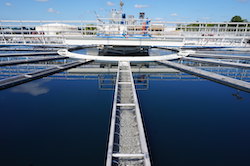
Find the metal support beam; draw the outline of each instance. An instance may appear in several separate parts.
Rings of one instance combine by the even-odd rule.
[[[70,69],[68,72],[72,74],[91,73],[116,73],[117,71],[117,69],[113,68],[73,68],[75,69]],[[131,69],[133,73],[179,73],[179,71],[171,68],[133,68]]]
[[[73,62],[62,65],[55,67],[54,67],[47,69],[41,70],[34,72],[20,75],[8,78],[1,80],[0,81],[0,90],[5,89],[21,84],[44,77],[55,74],[56,73],[61,72],[68,69],[83,65],[88,63],[92,61],[76,61],[74,62]]]
[[[13,57],[28,56],[32,56],[47,55],[58,55],[58,53],[56,52],[33,52],[31,53],[12,53],[0,54],[0,57]]]
[[[144,154],[114,154],[111,156],[119,158],[136,158],[134,159],[139,158],[143,158],[144,156]]]
[[[59,49],[60,48],[55,49],[55,48],[42,47],[38,48],[40,47],[34,48],[17,48],[19,47],[15,48],[3,47],[4,48],[0,48],[0,51],[45,51],[46,52],[51,51],[49,52],[54,51],[58,51]]]
[[[235,67],[241,68],[245,68],[250,69],[250,64],[237,63],[231,62],[221,61],[210,59],[193,58],[187,57],[183,57],[180,59],[184,60],[189,61],[202,63],[213,64],[224,66]]]
[[[224,55],[214,54],[210,54],[199,53],[195,54],[191,54],[188,56],[195,57],[208,58],[212,58],[227,59],[231,59],[246,60],[250,60],[250,56],[245,56],[229,55]]]
[[[54,56],[54,57],[38,58],[32,59],[18,60],[10,61],[6,61],[0,62],[0,66],[10,66],[14,65],[23,64],[33,63],[46,61],[59,60],[66,59],[69,57],[58,56]]]

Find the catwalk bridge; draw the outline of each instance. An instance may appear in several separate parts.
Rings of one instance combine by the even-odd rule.
[[[212,81],[240,90],[250,93],[250,83],[246,81],[202,69],[197,66],[191,66],[187,63],[196,63],[216,66],[222,66],[245,70],[249,70],[250,66],[249,61],[249,56],[209,54],[203,51],[197,51],[190,48],[205,48],[209,47],[224,48],[229,47],[241,51],[249,51],[250,35],[250,23],[188,23],[166,22],[153,22],[145,29],[143,24],[143,20],[134,20],[138,24],[133,24],[128,20],[123,20],[123,24],[119,25],[120,29],[116,29],[118,24],[113,25],[111,20],[100,21],[14,21],[2,20],[0,27],[0,42],[2,50],[13,51],[9,46],[34,46],[34,52],[30,53],[10,53],[0,54],[0,65],[2,71],[11,68],[3,68],[17,66],[21,68],[26,64],[35,63],[40,66],[46,61],[57,61],[55,66],[47,68],[41,68],[37,71],[23,73],[0,80],[0,89],[5,89],[74,68],[96,62],[115,62],[119,66],[111,72],[117,72],[116,78],[112,112],[111,115],[109,136],[106,161],[106,166],[117,165],[140,165],[150,166],[151,162],[145,130],[139,105],[133,76],[131,67],[131,63],[146,62],[154,62],[168,68],[154,69],[147,69],[148,72],[177,72],[179,71]],[[101,48],[105,51],[111,51],[112,54],[133,53],[144,53],[153,46],[173,50],[171,54],[152,56],[150,54],[146,56],[108,56],[85,54],[73,52],[73,50],[82,49],[83,45],[86,47],[96,47]],[[87,70],[94,72],[101,72],[100,69],[77,68],[74,72]],[[40,46],[49,47],[50,51],[46,51]],[[26,48],[18,48],[20,51],[29,49]],[[72,62],[63,62],[67,59]]]

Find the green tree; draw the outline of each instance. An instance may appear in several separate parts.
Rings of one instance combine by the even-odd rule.
[[[246,21],[242,19],[241,16],[234,16],[233,18],[232,16],[231,22],[243,22]]]

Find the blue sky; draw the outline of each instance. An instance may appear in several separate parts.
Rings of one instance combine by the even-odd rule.
[[[167,21],[228,21],[235,15],[240,15],[242,18],[250,20],[250,0],[123,0],[125,4],[124,10],[127,14],[138,15],[140,11],[146,12],[147,17],[154,19],[163,19]],[[82,19],[93,20],[95,19],[95,12],[102,16],[107,16],[108,12],[113,8],[119,8],[119,0],[0,0],[0,19],[30,20],[78,20]]]

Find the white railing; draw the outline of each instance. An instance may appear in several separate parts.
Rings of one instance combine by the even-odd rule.
[[[207,23],[205,22],[167,22],[161,21],[135,20],[137,19],[129,20],[124,19],[116,20],[103,18],[96,21],[30,21],[0,20],[0,44],[55,44],[59,45],[66,44],[68,40],[91,40],[96,38],[99,39],[107,39],[111,40],[117,38],[127,40],[131,39],[144,40],[151,40],[166,41],[171,40],[188,44],[192,43],[196,45],[205,45],[222,43],[227,45],[231,43],[238,46],[248,46],[250,41],[250,23],[212,22]],[[83,44],[81,41],[79,44]]]

